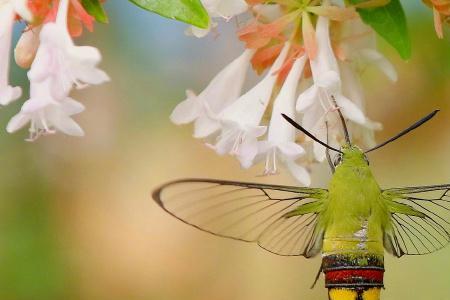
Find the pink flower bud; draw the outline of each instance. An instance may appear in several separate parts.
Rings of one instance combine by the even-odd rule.
[[[39,44],[39,35],[41,28],[41,26],[35,28],[29,29],[23,32],[14,50],[15,60],[18,65],[23,68],[29,68],[34,60]]]

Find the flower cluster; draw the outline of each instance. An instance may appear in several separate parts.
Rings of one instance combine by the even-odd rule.
[[[7,131],[11,133],[16,131],[30,123],[28,140],[33,141],[42,135],[49,134],[59,131],[69,135],[78,136],[84,135],[83,130],[71,117],[83,111],[84,106],[69,96],[73,88],[82,88],[103,83],[109,80],[108,74],[97,68],[102,56],[96,48],[88,46],[76,46],[71,37],[81,35],[84,25],[88,30],[92,30],[94,18],[88,14],[78,0],[0,0],[0,51],[3,59],[0,63],[0,105],[6,105],[21,97],[21,87],[11,87],[8,82],[9,62],[9,57],[11,50],[11,38],[13,26],[18,18],[25,20],[28,24],[15,49],[15,58],[18,65],[24,68],[29,68],[28,77],[30,84],[30,97],[23,105],[19,113],[11,119],[7,126]]]
[[[353,1],[345,1],[315,0],[198,0],[188,4],[193,10],[186,14],[183,8],[178,11],[175,3],[170,5],[172,12],[151,2],[139,5],[151,11],[177,19],[173,12],[187,22],[186,16],[199,11],[200,1],[209,15],[209,27],[205,29],[191,25],[186,31],[190,35],[203,38],[216,26],[219,19],[228,20],[244,13],[248,22],[237,31],[238,38],[245,46],[245,51],[215,76],[205,89],[198,94],[188,90],[186,99],[177,106],[170,117],[175,124],[194,123],[194,137],[202,140],[220,155],[228,154],[236,157],[245,169],[261,161],[265,162],[264,174],[276,174],[280,165],[284,165],[299,182],[308,186],[310,180],[308,170],[310,163],[323,161],[327,155],[324,147],[297,133],[280,115],[285,114],[298,122],[318,138],[337,147],[343,138],[339,120],[335,111],[339,109],[349,124],[353,140],[360,145],[369,147],[374,145],[374,130],[381,130],[381,124],[370,120],[366,114],[364,96],[360,82],[360,74],[371,64],[378,66],[390,80],[395,81],[397,77],[395,69],[376,49],[374,31],[362,22],[355,8],[366,9],[389,4],[389,0],[369,0],[350,5]],[[0,106],[5,106],[22,97],[22,88],[10,85],[9,76],[13,26],[24,21],[26,26],[14,50],[15,62],[21,67],[29,70],[27,74],[30,83],[29,96],[18,113],[8,122],[7,131],[12,133],[30,124],[28,141],[33,141],[43,135],[59,132],[74,136],[84,136],[82,128],[73,120],[73,116],[83,111],[85,106],[70,97],[73,88],[79,89],[109,81],[108,75],[97,67],[101,60],[101,53],[95,47],[74,45],[73,38],[81,35],[84,29],[92,31],[96,20],[103,22],[107,19],[102,8],[103,0],[0,0]],[[433,9],[435,26],[438,37],[443,38],[443,24],[450,23],[450,0],[422,0]],[[250,65],[263,79],[247,91],[242,91]]]
[[[170,119],[177,124],[194,123],[194,137],[204,139],[207,145],[221,155],[229,154],[237,158],[243,168],[247,168],[261,161],[265,162],[264,174],[274,174],[278,172],[278,165],[283,165],[303,185],[310,185],[308,166],[314,161],[322,161],[327,157],[324,147],[297,133],[293,127],[284,120],[282,113],[297,121],[318,138],[338,148],[343,136],[336,110],[340,109],[352,128],[353,139],[363,146],[374,145],[373,131],[381,128],[381,124],[372,121],[365,115],[364,98],[359,80],[361,72],[370,64],[376,65],[393,81],[397,79],[396,71],[385,57],[376,50],[374,32],[359,19],[354,7],[341,7],[325,1],[321,4],[316,1],[287,1],[283,0],[267,1],[252,0],[248,2],[252,17],[248,24],[238,31],[238,38],[245,43],[246,49],[243,53],[217,74],[205,89],[197,95],[191,91],[187,91],[187,98],[174,109]],[[241,91],[250,65],[260,74],[266,71],[260,82],[245,92]],[[212,1],[216,3],[229,1]]]

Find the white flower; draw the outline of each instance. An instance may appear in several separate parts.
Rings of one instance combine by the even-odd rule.
[[[63,99],[55,99],[50,93],[49,85],[51,81],[47,79],[43,82],[31,83],[30,92],[31,97],[23,105],[20,112],[10,120],[7,126],[7,132],[12,133],[20,129],[31,122],[31,125],[29,130],[30,134],[28,141],[33,141],[42,135],[53,134],[56,130],[72,136],[83,136],[84,133],[80,126],[70,116],[80,113],[84,110],[84,106],[80,103],[71,98],[67,97]]]
[[[74,85],[78,88],[83,88],[90,84],[100,84],[110,80],[106,73],[96,67],[101,60],[101,54],[95,47],[85,46],[75,46],[71,38],[67,28],[67,18],[68,0],[61,0],[57,15],[56,23],[48,23],[43,26],[40,35],[40,45],[28,75],[29,79],[37,82],[47,80],[48,77],[51,80],[50,87],[55,98],[64,98],[71,90]]]
[[[222,131],[217,143],[213,146],[210,146],[220,155],[228,154],[235,155],[240,162],[243,168],[250,168],[254,159],[258,153],[258,147],[257,138],[265,134],[266,130],[266,126],[253,126],[246,124],[241,124],[231,121],[223,121],[223,126]]]
[[[11,44],[13,25],[15,21],[16,14],[27,20],[31,20],[31,14],[28,9],[26,0],[0,0],[0,105],[6,105],[17,99],[21,96],[22,92],[20,87],[13,87],[9,85],[9,68]]]
[[[258,147],[257,138],[263,135],[266,130],[266,126],[260,126],[260,123],[269,101],[278,76],[277,72],[282,65],[288,53],[290,47],[290,43],[286,43],[280,54],[263,80],[222,111],[221,115],[222,131],[214,148],[218,153],[223,155],[227,153],[236,156],[244,168],[250,167],[258,151]]]
[[[187,29],[186,34],[195,36],[199,38],[206,36],[212,28],[216,27],[218,24],[213,21],[213,18],[223,18],[228,21],[231,18],[244,12],[249,8],[245,0],[201,0],[204,7],[208,13],[210,17],[209,22],[209,27],[205,29],[200,28],[195,26],[191,26]]]
[[[283,12],[281,7],[277,4],[258,4],[251,7],[254,14],[268,23],[272,22],[283,16]]]
[[[342,94],[339,68],[330,43],[329,26],[329,19],[319,15],[316,27],[317,55],[310,63],[314,82],[312,86],[300,94],[296,107],[298,112],[304,112],[303,126],[322,140],[326,139],[326,129],[325,124],[328,123],[330,129],[336,130],[340,127],[335,126],[334,117],[328,113],[336,109],[333,100],[333,97],[343,115],[350,120],[359,124],[365,124],[366,118],[362,111],[349,99]],[[317,143],[314,143],[314,152],[317,160],[322,161],[325,159],[325,148]],[[333,139],[337,137],[338,132],[331,132],[329,136]]]
[[[376,50],[376,40],[374,31],[359,19],[347,21],[344,25],[342,34],[344,38],[339,46],[341,50],[341,61],[339,65],[342,78],[342,88],[343,94],[354,102],[361,111],[365,111],[365,104],[363,89],[359,77],[368,67],[373,65],[377,67],[394,83],[397,79],[397,74],[395,69],[388,59]],[[374,137],[374,130],[382,130],[382,125],[367,118],[364,124],[356,124],[353,122],[349,122],[349,128],[352,133],[352,139],[358,144],[370,148],[376,145]]]
[[[376,46],[376,37],[373,30],[359,19],[351,20],[344,23],[343,31],[344,41],[339,45],[341,49],[344,61],[352,64],[354,69],[361,71],[365,70],[367,66],[373,65],[377,67],[393,82],[397,81],[398,76],[396,70],[387,58],[377,51]]]
[[[364,95],[361,84],[357,75],[353,69],[349,64],[342,63],[340,66],[341,67],[342,81],[342,86],[343,94],[352,99],[361,111],[365,111],[364,99]],[[352,132],[352,139],[356,144],[370,148],[374,147],[376,143],[374,135],[374,131],[382,130],[382,124],[378,122],[373,121],[367,118],[364,124],[357,124],[351,121],[349,125],[350,132]]]
[[[211,17],[221,17],[225,19],[229,19],[236,15],[240,14],[244,12],[249,8],[245,0],[203,0],[201,1],[205,8],[207,10]]]
[[[304,185],[310,185],[311,181],[308,171],[303,167],[294,162],[306,152],[303,148],[295,142],[296,129],[282,117],[282,113],[294,119],[295,119],[295,107],[296,93],[299,82],[302,75],[304,66],[306,62],[306,56],[303,56],[294,62],[293,66],[274,103],[272,114],[268,131],[267,141],[261,142],[259,152],[266,156],[265,174],[275,174],[277,171],[277,161],[283,163],[297,180]]]
[[[220,112],[226,107],[235,101],[240,95],[250,61],[255,50],[245,50],[243,54],[237,58],[216,75],[205,89],[199,95],[195,95],[192,91],[186,91],[187,99],[178,104],[170,116],[171,120],[176,124],[186,124],[195,121],[194,130],[194,137],[199,138],[203,138],[208,136],[220,129],[220,123],[217,117]]]

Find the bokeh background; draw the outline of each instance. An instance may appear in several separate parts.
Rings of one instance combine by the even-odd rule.
[[[184,98],[184,90],[189,87],[199,92],[221,68],[240,53],[242,46],[235,40],[235,23],[222,24],[218,33],[202,40],[186,37],[183,32],[186,26],[145,12],[124,1],[108,1],[106,6],[110,19],[110,25],[97,25],[94,33],[88,33],[77,43],[98,46],[104,55],[102,66],[114,81],[73,94],[88,107],[77,119],[86,131],[86,137],[81,139],[59,135],[42,138],[33,144],[25,142],[26,130],[13,135],[0,131],[0,299],[84,299],[226,300],[327,299],[322,279],[314,290],[309,289],[320,265],[320,259],[287,258],[275,256],[253,245],[217,238],[189,227],[164,213],[150,198],[150,191],[160,183],[180,177],[205,177],[289,184],[295,184],[289,176],[256,177],[261,171],[261,166],[243,171],[235,160],[218,156],[191,137],[191,127],[178,128],[169,122],[168,117],[175,104]],[[406,7],[413,41],[413,55],[409,62],[401,61],[393,50],[380,40],[380,48],[394,63],[399,73],[399,81],[394,85],[376,70],[368,70],[364,78],[370,117],[384,123],[385,129],[377,135],[378,140],[386,139],[435,108],[442,110],[436,119],[404,138],[370,155],[372,168],[382,187],[450,183],[450,31],[444,41],[434,37],[431,12],[418,1],[403,1]],[[387,258],[386,288],[383,299],[450,300],[450,248],[423,257]],[[1,109],[0,128],[20,109],[20,102]],[[327,169],[319,166],[314,174],[314,186],[325,186],[329,176]],[[26,87],[26,72],[13,66],[13,82]]]

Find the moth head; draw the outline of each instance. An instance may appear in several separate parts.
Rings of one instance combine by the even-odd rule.
[[[337,153],[334,158],[333,163],[335,167],[345,162],[347,163],[351,163],[357,165],[369,165],[369,161],[366,155],[363,150],[358,147],[359,146],[349,144],[345,144],[340,148],[340,152]]]

